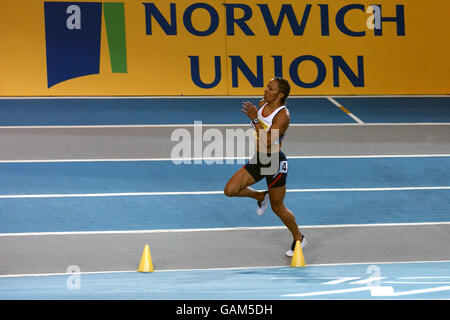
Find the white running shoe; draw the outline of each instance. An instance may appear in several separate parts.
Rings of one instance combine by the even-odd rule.
[[[264,197],[263,201],[258,201],[257,204],[257,214],[259,215],[263,215],[266,211],[268,207],[269,197],[269,192],[267,191],[265,191]]]
[[[292,246],[291,244],[291,249],[289,250],[285,253],[287,257],[291,258],[293,257],[296,241],[293,241]],[[302,249],[306,246],[307,242],[306,238],[304,235],[303,238],[300,244]]]

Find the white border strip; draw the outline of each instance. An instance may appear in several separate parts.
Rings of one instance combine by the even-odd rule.
[[[56,232],[38,232],[16,233],[0,233],[0,237],[48,236],[84,235],[103,235],[126,234],[143,234],[166,233],[206,232],[219,232],[242,231],[273,230],[281,230],[288,229],[284,226],[268,226],[264,227],[239,227],[217,228],[207,228],[185,229],[166,229],[144,230],[119,230],[97,231],[78,231]],[[351,224],[329,225],[305,225],[300,227],[303,229],[344,228],[361,228],[384,227],[422,226],[439,225],[450,225],[450,222],[421,222],[417,223],[413,222],[414,223],[386,223],[364,224]]]
[[[183,269],[154,270],[155,273],[166,272],[185,272],[208,271],[216,271],[239,270],[264,269],[287,268],[291,268],[287,265],[280,265],[276,266],[262,266],[240,267],[209,268]],[[373,265],[400,264],[425,263],[449,263],[450,260],[436,260],[432,261],[408,261],[388,262],[384,261],[380,262],[366,262],[344,263],[318,264],[308,264],[308,267],[316,267],[339,266],[364,265]],[[57,276],[73,276],[75,273],[39,273],[35,274],[14,274],[0,275],[0,278],[36,277]],[[129,273],[137,273],[137,270],[121,270],[116,271],[92,271],[76,273],[77,275],[100,274]]]
[[[223,194],[223,191],[173,191],[171,192],[142,192],[120,193],[89,193],[67,194],[8,194],[0,195],[0,199],[21,199],[44,198],[76,198],[99,197],[122,197],[145,196],[165,196],[188,195],[208,195]],[[363,192],[386,191],[403,191],[426,190],[450,190],[450,186],[430,186],[428,187],[399,187],[377,188],[332,188],[310,189],[289,189],[285,191],[289,193],[298,192]]]
[[[137,124],[131,125],[128,124],[124,125],[38,125],[26,126],[28,125],[20,126],[0,126],[0,130],[15,129],[91,129],[136,128],[136,129],[143,128],[193,128],[196,124]],[[293,123],[289,125],[292,127],[330,127],[337,126],[335,127],[356,126],[442,126],[446,126],[450,125],[450,122],[414,122],[392,123],[365,123],[361,121],[356,123]],[[202,123],[202,127],[250,127],[249,123],[235,124],[212,124]]]
[[[49,163],[72,162],[142,162],[165,161],[178,161],[176,162],[203,160],[203,161],[230,160],[246,160],[250,157],[205,157],[201,158],[195,157],[190,158],[132,158],[104,159],[100,158],[96,159],[47,159],[25,160],[21,159],[13,160],[0,160],[0,164],[3,163]],[[450,157],[450,154],[417,154],[415,155],[352,155],[330,156],[287,156],[287,159],[354,159],[377,158],[415,158],[438,157]]]

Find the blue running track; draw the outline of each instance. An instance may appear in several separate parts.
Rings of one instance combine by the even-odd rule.
[[[43,232],[173,229],[272,226],[280,226],[281,222],[273,213],[259,217],[254,212],[254,201],[247,199],[229,199],[222,194],[224,184],[243,163],[219,164],[176,165],[170,161],[10,162],[0,162],[0,234]],[[189,270],[159,271],[149,274],[130,272],[80,274],[80,288],[69,288],[70,275],[0,276],[0,299],[292,299],[450,299],[450,261],[406,263],[380,263],[309,266],[305,268],[250,268],[219,270]],[[295,214],[300,225],[323,225],[440,222],[450,222],[450,156],[331,158],[291,158],[289,164],[286,204]],[[255,97],[237,98],[160,98],[0,99],[0,127],[35,126],[137,125],[190,124],[201,119],[204,124],[236,124],[249,123],[239,109],[243,100],[258,101]],[[450,101],[448,97],[335,97],[337,101],[365,123],[409,123],[424,122],[450,124]],[[288,102],[292,124],[333,124],[356,125],[355,121],[326,98],[292,98]],[[260,181],[254,188],[265,189],[265,183]],[[375,274],[378,280],[368,281]]]
[[[4,183],[0,187],[0,233],[127,230],[148,229],[243,227],[282,225],[275,215],[255,216],[253,210],[254,204],[251,199],[230,199],[221,194],[225,182],[242,164],[176,165],[170,161],[143,161],[134,162],[0,163],[0,175]],[[302,225],[424,222],[448,222],[450,202],[450,157],[415,157],[405,158],[290,159],[286,204],[295,214]],[[261,181],[253,187],[259,189],[266,188],[265,182]],[[177,194],[158,195],[158,192],[182,192]],[[375,190],[360,191],[353,188],[375,188]],[[207,194],[188,194],[192,191],[203,191]]]

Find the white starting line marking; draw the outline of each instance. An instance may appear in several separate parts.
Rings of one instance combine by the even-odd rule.
[[[450,286],[443,286],[431,288],[412,290],[403,291],[399,292],[395,292],[394,288],[390,286],[364,286],[366,287],[361,287],[345,289],[331,290],[301,293],[287,294],[281,296],[286,297],[308,297],[324,295],[330,295],[346,293],[366,291],[370,291],[370,295],[378,297],[384,296],[388,296],[395,297],[402,296],[419,294],[435,292],[444,291],[450,290]]]

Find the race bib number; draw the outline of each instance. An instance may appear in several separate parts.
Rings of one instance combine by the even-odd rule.
[[[288,171],[288,165],[287,161],[281,161],[280,164],[279,172],[282,173],[287,173]]]

